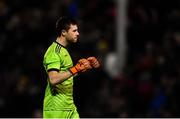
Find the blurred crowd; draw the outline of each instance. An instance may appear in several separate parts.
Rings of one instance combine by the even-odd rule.
[[[129,0],[127,10],[128,23],[127,26],[127,51],[126,60],[122,71],[119,75],[113,76],[105,68],[108,55],[115,52],[116,36],[116,0],[88,0],[84,1],[76,0],[32,0],[28,1],[24,0],[0,0],[0,52],[1,56],[0,73],[0,117],[42,117],[42,111],[44,91],[47,82],[46,79],[47,77],[42,63],[44,53],[49,45],[56,39],[55,28],[55,22],[60,16],[69,15],[78,18],[80,35],[79,42],[69,47],[69,51],[75,64],[79,58],[91,56],[97,56],[103,66],[100,69],[94,70],[81,74],[74,79],[74,99],[81,117],[171,117],[180,117],[180,98],[178,94],[180,91],[180,62],[180,57],[178,54],[180,50],[180,26],[179,22],[180,16],[180,1],[176,0],[153,0],[149,1],[143,0]]]

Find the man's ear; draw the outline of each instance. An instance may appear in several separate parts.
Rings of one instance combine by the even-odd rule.
[[[62,30],[62,35],[65,36],[66,32],[65,30]]]

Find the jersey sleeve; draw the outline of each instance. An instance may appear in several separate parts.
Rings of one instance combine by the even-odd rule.
[[[44,64],[46,71],[49,71],[54,70],[59,71],[60,69],[60,56],[55,52],[49,52],[45,55],[44,60]]]

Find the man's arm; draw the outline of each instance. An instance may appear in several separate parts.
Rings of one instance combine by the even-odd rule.
[[[68,71],[64,72],[50,71],[49,70],[48,75],[50,80],[49,81],[52,86],[56,85],[63,82],[64,81],[72,76],[74,76]]]
[[[77,64],[69,69],[68,71],[64,72],[53,71],[49,71],[48,74],[50,80],[50,84],[53,86],[63,82],[64,81],[72,76],[73,76],[79,73],[80,72],[85,72],[87,70],[92,68],[89,61],[85,59],[80,59]]]

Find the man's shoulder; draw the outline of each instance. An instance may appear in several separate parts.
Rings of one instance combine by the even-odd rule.
[[[46,52],[51,52],[60,53],[61,46],[60,46],[57,44],[53,42],[48,48]]]

